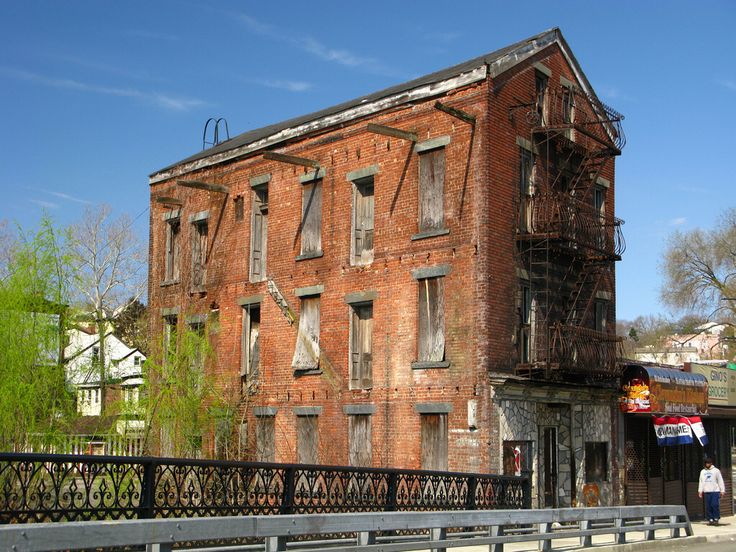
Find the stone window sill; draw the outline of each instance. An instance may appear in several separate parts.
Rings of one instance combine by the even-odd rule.
[[[309,259],[319,258],[323,256],[323,252],[320,250],[321,251],[314,252],[310,252],[298,255],[296,258],[296,261],[308,260]]]
[[[414,241],[434,237],[445,235],[448,235],[451,231],[447,228],[438,229],[423,231],[411,236],[411,240]]]
[[[449,368],[451,362],[447,361],[415,361],[417,362],[412,362],[411,367],[413,370],[434,369],[444,369]]]

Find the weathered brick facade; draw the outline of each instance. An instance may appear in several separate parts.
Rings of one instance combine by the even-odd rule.
[[[239,399],[245,422],[242,439],[254,450],[259,415],[275,415],[275,461],[297,461],[297,414],[316,414],[319,431],[318,461],[327,464],[349,463],[349,415],[370,415],[372,465],[409,468],[422,466],[422,415],[446,415],[447,469],[498,473],[503,469],[500,406],[496,391],[507,382],[547,391],[547,402],[556,402],[555,391],[580,382],[557,378],[554,384],[534,373],[518,377],[519,271],[524,270],[517,243],[520,168],[519,137],[530,139],[534,124],[517,105],[534,97],[538,62],[549,72],[550,88],[566,80],[585,90],[588,86],[557,29],[475,61],[399,87],[312,118],[285,125],[238,144],[227,143],[151,176],[150,306],[152,335],[161,335],[164,314],[177,309],[180,325],[192,314],[218,318],[209,336],[217,357],[207,368],[224,395],[240,397],[241,338],[244,302],[259,305],[259,367],[253,390]],[[301,295],[319,293],[319,371],[298,375],[292,365],[300,321],[291,324],[269,293],[269,281],[251,282],[249,278],[254,181],[268,183],[266,273],[299,317]],[[300,258],[303,189],[311,168],[263,158],[265,150],[316,161],[322,171],[321,254]],[[444,223],[440,231],[421,233],[418,222],[421,149],[439,144],[444,150]],[[419,300],[425,280],[440,275],[444,289],[444,360],[418,365]],[[373,261],[365,265],[352,262],[353,185],[348,175],[364,168],[374,175]],[[371,388],[350,389],[351,305],[362,298],[372,300]],[[192,218],[207,216],[208,242],[205,286],[194,291],[191,282]],[[180,225],[179,280],[166,282],[167,220],[177,208]],[[614,282],[610,279],[597,290],[612,304],[604,315],[612,332],[615,319]],[[598,174],[607,184],[606,217],[613,217],[613,162]],[[369,131],[369,123],[416,134],[416,141]],[[227,194],[177,185],[181,179],[225,186]],[[177,198],[182,205],[166,206],[154,200],[162,196]],[[206,434],[203,447],[212,455],[215,441]],[[611,438],[611,459],[616,459],[615,431]],[[437,102],[461,112],[438,109]]]

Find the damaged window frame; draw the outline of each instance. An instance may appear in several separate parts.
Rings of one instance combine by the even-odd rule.
[[[350,362],[350,389],[371,389],[373,385],[372,372],[372,338],[374,323],[372,300],[350,304],[350,342],[349,346]]]
[[[448,368],[450,364],[446,357],[445,289],[446,277],[450,271],[449,265],[441,265],[433,267],[414,270],[412,274],[417,283],[417,361],[412,363],[412,369]]]
[[[374,175],[365,176],[351,179],[353,199],[352,203],[351,254],[351,265],[367,265],[373,262],[374,258],[375,202],[375,190]]]
[[[252,196],[251,209],[251,227],[249,257],[249,279],[252,283],[266,281],[268,221],[268,199],[270,174],[251,179]]]
[[[205,290],[206,285],[207,259],[209,244],[209,211],[204,211],[190,216],[191,238],[191,290],[194,292],[200,292]]]
[[[414,152],[418,154],[418,216],[417,221],[418,233],[412,236],[412,240],[427,238],[449,234],[449,230],[446,225],[445,200],[446,168],[446,147],[451,141],[450,136],[441,136],[415,145]]]
[[[304,175],[300,179],[302,186],[302,201],[301,220],[299,228],[300,242],[300,253],[296,260],[304,260],[323,256],[322,243],[322,226],[323,182],[325,173],[324,168]]]
[[[252,384],[254,379],[259,375],[261,338],[260,334],[261,316],[261,305],[260,296],[246,302],[240,302],[242,314],[241,329],[240,377],[244,379],[244,383]]]
[[[295,375],[316,374],[321,373],[320,366],[320,327],[321,295],[324,286],[311,286],[313,287],[298,289],[295,293],[300,300],[300,306],[296,340],[292,362],[292,368]]]
[[[180,282],[181,235],[181,211],[177,209],[163,214],[163,218],[165,225],[166,242],[165,243],[165,259],[164,278],[162,284],[171,284]]]

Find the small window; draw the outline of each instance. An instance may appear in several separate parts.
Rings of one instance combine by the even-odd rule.
[[[357,467],[370,467],[372,463],[371,426],[371,415],[348,415],[349,433],[349,465]]]
[[[364,304],[352,305],[351,310],[351,327],[350,352],[351,360],[350,389],[370,389],[372,385],[372,341],[373,319],[373,302]]]
[[[441,147],[420,153],[419,160],[419,231],[424,232],[444,229],[444,190],[445,168],[445,147]]]
[[[322,217],[322,179],[316,179],[302,185],[302,219],[300,231],[301,233],[301,256],[320,256],[322,252],[321,243]]]
[[[418,284],[419,289],[418,300],[418,361],[423,362],[441,362],[445,360],[445,346],[444,283],[442,277],[419,279]]]
[[[529,232],[532,228],[532,198],[534,191],[533,181],[534,169],[534,157],[531,151],[524,148],[520,148],[519,191],[520,210],[519,227],[521,232]]]
[[[175,354],[177,346],[177,326],[178,320],[176,315],[170,315],[163,317],[164,330],[162,347],[163,351],[162,357],[164,365],[168,363],[170,358]]]
[[[353,262],[357,264],[366,264],[372,262],[374,253],[374,183],[373,176],[358,180],[353,183]]]
[[[242,377],[248,378],[253,377],[258,373],[260,353],[260,304],[243,305],[242,312],[241,349],[241,367],[240,372]]]
[[[192,223],[192,288],[197,289],[204,287],[206,280],[206,267],[208,240],[208,224],[206,219]]]
[[[532,308],[531,289],[528,281],[522,281],[520,285],[519,310],[519,340],[518,344],[519,348],[519,362],[522,364],[527,364],[531,362],[532,356],[531,352],[532,336],[531,337],[532,329]]]
[[[510,476],[520,476],[524,473],[532,470],[532,441],[503,441],[503,475]]]
[[[256,460],[260,462],[275,462],[275,416],[260,416],[256,418]]]
[[[585,442],[585,479],[586,483],[598,483],[608,481],[608,442]]]
[[[305,464],[319,464],[319,450],[318,417],[315,415],[306,415],[304,416],[297,416],[297,462]]]
[[[421,414],[421,468],[427,470],[435,470],[446,471],[448,468],[448,439],[447,414]]]
[[[166,221],[166,247],[165,270],[165,279],[167,282],[178,281],[180,277],[179,267],[180,249],[180,240],[181,228],[179,218],[173,218]]]
[[[537,71],[535,74],[535,109],[539,119],[539,125],[543,125],[546,124],[546,105],[548,82],[548,77],[541,72]]]
[[[266,260],[267,244],[268,222],[268,187],[264,185],[253,189],[253,194],[250,255],[250,280],[253,282],[258,282],[266,279]]]
[[[141,357],[136,355],[133,360],[134,360],[134,366],[140,366],[141,364]]]
[[[319,342],[320,324],[320,296],[307,296],[301,298],[301,305],[299,319],[299,324],[294,356],[292,363],[292,368],[296,371],[304,371],[315,370],[319,368],[320,354]]]
[[[95,363],[99,362],[99,356],[100,350],[98,346],[94,346],[92,349],[92,361]]]
[[[596,300],[594,304],[594,330],[601,332],[606,332],[607,328],[608,305],[608,301],[602,300]]]

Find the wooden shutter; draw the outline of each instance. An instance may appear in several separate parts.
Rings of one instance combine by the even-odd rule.
[[[371,426],[371,415],[349,415],[349,465],[359,467],[370,467],[372,463]]]
[[[171,261],[172,266],[171,269],[171,278],[177,281],[180,277],[179,265],[180,251],[180,232],[181,228],[179,220],[175,220],[170,223],[172,248]]]
[[[447,414],[421,414],[421,455],[422,469],[433,470],[448,470],[448,447],[447,418]]]
[[[352,309],[351,342],[351,388],[356,389],[370,389],[372,386],[372,339],[373,311],[372,304],[357,305]]]
[[[371,262],[373,258],[374,216],[374,188],[372,176],[370,179],[355,183],[354,216],[354,252],[355,260],[361,262]]]
[[[166,245],[165,268],[165,273],[164,280],[169,280],[173,279],[173,223],[170,221],[166,223]]]
[[[322,207],[322,180],[317,180],[311,183],[303,185],[302,208],[301,249],[301,254],[316,253],[321,252],[321,229]]]
[[[312,464],[317,464],[319,460],[318,457],[318,445],[319,441],[318,431],[317,416],[297,416],[297,460],[299,463]]]
[[[443,277],[419,279],[419,302],[418,309],[419,317],[418,324],[419,332],[418,361],[440,362],[444,360],[445,352],[444,317],[444,304]]]
[[[275,462],[275,417],[271,416],[256,417],[256,457],[258,462]]]
[[[253,194],[252,217],[251,248],[250,276],[252,281],[262,281],[265,277],[265,267],[267,236],[268,194],[266,188],[254,190]]]
[[[438,148],[420,154],[419,205],[419,231],[426,231],[444,228],[444,185],[445,163],[445,148]]]
[[[306,297],[302,299],[298,330],[294,355],[292,363],[293,370],[308,370],[318,368],[320,351],[319,346],[320,318],[320,313],[319,296],[314,297]]]
[[[207,221],[194,222],[193,235],[192,258],[192,283],[195,287],[204,285],[206,278],[206,271],[205,267],[207,254],[207,238],[208,228]]]

